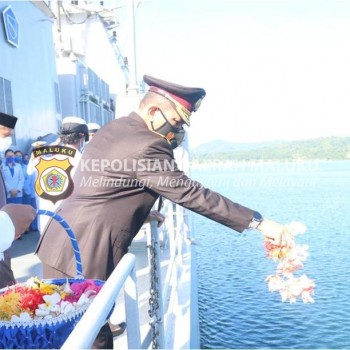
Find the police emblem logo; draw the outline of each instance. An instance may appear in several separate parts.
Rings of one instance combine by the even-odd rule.
[[[67,198],[72,193],[74,186],[71,176],[71,172],[73,168],[69,158],[74,156],[76,151],[75,149],[63,146],[48,146],[35,149],[33,152],[34,157],[39,159],[38,163],[35,166],[38,172],[35,184],[35,190],[39,197],[50,201],[54,204],[63,199]],[[65,155],[60,159],[56,158],[55,155]]]

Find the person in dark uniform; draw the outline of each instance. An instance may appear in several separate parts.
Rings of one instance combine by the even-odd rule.
[[[74,192],[60,205],[57,212],[67,220],[76,236],[82,254],[83,275],[87,278],[107,279],[123,256],[127,252],[132,240],[143,224],[156,200],[160,195],[171,201],[239,232],[252,228],[256,228],[273,242],[280,243],[288,239],[284,235],[284,226],[263,218],[259,212],[233,202],[224,196],[209,189],[187,177],[184,173],[178,169],[174,158],[173,149],[182,141],[184,134],[183,124],[190,125],[191,114],[197,110],[206,93],[204,89],[185,87],[145,75],[144,80],[150,87],[140,103],[138,109],[127,116],[115,120],[101,127],[87,146],[74,177]],[[43,264],[44,278],[75,276],[75,261],[70,241],[58,223],[51,221],[38,244],[37,253]],[[107,347],[114,346],[107,342],[101,346]]]
[[[15,279],[11,267],[11,258],[8,249],[11,245],[13,240],[18,238],[24,233],[36,216],[35,210],[30,205],[12,204],[6,204],[6,190],[4,180],[0,171],[0,289],[15,283]],[[8,114],[0,112],[0,151],[8,149],[12,143],[12,139],[11,136],[17,122],[17,118]]]

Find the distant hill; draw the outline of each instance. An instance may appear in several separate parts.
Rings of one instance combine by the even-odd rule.
[[[227,161],[274,160],[278,161],[289,160],[314,160],[318,159],[329,160],[341,160],[350,159],[350,137],[324,137],[315,139],[292,141],[280,141],[256,143],[232,143],[221,140],[212,141],[194,148],[191,152],[192,161],[201,163],[211,161]]]
[[[196,147],[191,150],[191,154],[199,155],[201,154],[226,153],[238,151],[246,151],[259,149],[266,146],[271,145],[278,143],[278,141],[267,142],[253,143],[233,143],[228,141],[220,140],[215,140],[202,144]]]

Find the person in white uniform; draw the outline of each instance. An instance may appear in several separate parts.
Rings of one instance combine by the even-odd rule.
[[[101,127],[98,123],[89,123],[87,124],[88,128],[89,136],[89,142],[95,134]]]

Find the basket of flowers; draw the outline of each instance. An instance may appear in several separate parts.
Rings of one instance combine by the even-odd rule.
[[[58,215],[52,212],[39,210],[38,214],[49,215],[58,221],[65,229],[72,243],[76,261],[77,277],[65,279],[40,279],[34,276],[26,282],[17,284],[0,290],[0,348],[13,349],[17,348],[34,349],[60,348],[68,337],[103,285],[104,281],[92,279],[83,279],[82,274],[82,267],[79,248],[75,237],[68,224]]]

